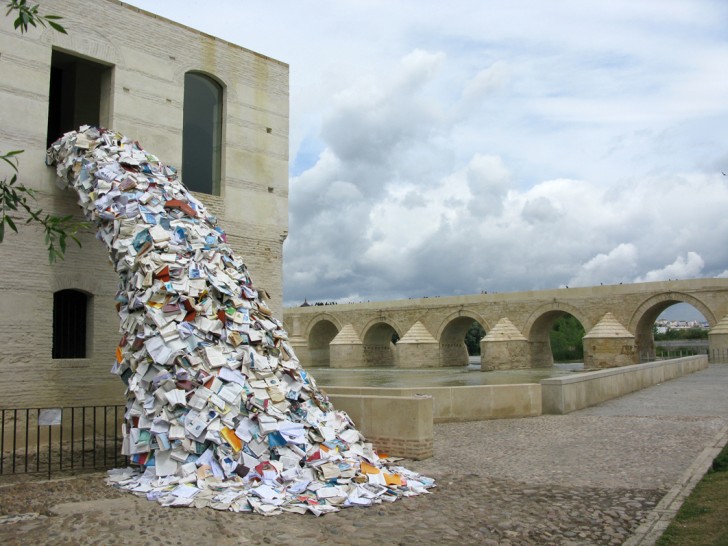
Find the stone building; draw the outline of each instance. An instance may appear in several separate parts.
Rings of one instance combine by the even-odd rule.
[[[0,151],[22,150],[19,181],[37,191],[37,205],[48,213],[81,215],[72,193],[56,189],[54,170],[44,166],[45,148],[63,133],[85,124],[109,127],[139,141],[144,148],[180,171],[181,178],[217,217],[235,251],[244,257],[257,286],[270,293],[269,303],[278,317],[282,312],[282,245],[287,235],[289,86],[286,64],[114,0],[46,0],[41,3],[43,13],[60,15],[68,36],[49,29],[33,28],[24,36],[13,29],[11,17],[0,17]],[[109,373],[120,334],[114,299],[118,280],[101,246],[90,233],[82,236],[82,249],[71,246],[64,261],[49,266],[41,229],[23,225],[19,234],[7,233],[0,247],[0,407],[109,404],[122,401],[123,383]],[[0,177],[10,176],[10,168],[0,167]]]

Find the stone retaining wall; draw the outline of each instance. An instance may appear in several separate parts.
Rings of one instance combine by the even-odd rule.
[[[587,407],[672,379],[708,368],[707,356],[699,355],[684,358],[653,362],[541,380],[541,384],[487,385],[450,387],[399,388],[331,386],[322,387],[336,407],[347,412],[358,428],[380,451],[390,455],[423,460],[433,455],[433,423],[529,417],[545,414],[564,414]]]
[[[379,453],[419,460],[433,457],[433,400],[431,396],[366,396],[358,394],[328,394],[336,409],[345,411],[354,422],[358,430],[370,440]]]
[[[701,370],[708,367],[708,357],[703,355],[639,364],[604,370],[575,374],[571,376],[545,379],[541,381],[542,413],[547,414],[564,414],[595,405],[656,384]]]
[[[436,423],[536,416],[541,414],[541,387],[536,384],[514,384],[512,385],[485,385],[450,387],[389,388],[377,387],[346,387],[334,386],[322,387],[330,396],[334,394],[341,395],[404,397],[410,397],[416,395],[430,395],[433,400],[433,412],[432,419]]]

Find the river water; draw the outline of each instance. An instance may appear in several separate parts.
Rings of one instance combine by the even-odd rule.
[[[466,367],[410,369],[390,368],[353,368],[349,369],[307,368],[319,386],[391,387],[399,388],[408,387],[429,387],[539,383],[541,379],[572,374],[583,370],[583,363],[556,363],[553,368],[511,370],[481,372],[478,356],[470,358],[470,364]]]

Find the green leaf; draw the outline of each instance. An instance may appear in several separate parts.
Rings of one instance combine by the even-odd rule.
[[[0,243],[2,243],[4,236],[4,228],[5,224],[4,222],[0,222]]]
[[[14,223],[10,216],[5,216],[5,221],[12,230],[16,233],[18,232],[17,228]]]
[[[18,164],[17,160],[14,156],[21,154],[24,150],[17,150],[9,152],[2,155],[0,155],[0,159],[4,161],[9,165],[17,172],[17,164]]]
[[[52,21],[48,21],[49,26],[58,32],[63,34],[67,34],[67,33],[64,27],[59,24]],[[46,19],[48,18],[47,16]]]
[[[5,16],[9,16],[13,11],[17,11],[17,17],[14,21],[14,29],[19,30],[22,34],[28,31],[28,27],[31,26],[38,29],[38,25],[45,27],[47,22],[49,26],[60,33],[67,34],[66,30],[59,24],[56,21],[63,18],[57,15],[41,15],[39,12],[39,4],[28,6],[24,0],[11,0],[7,5],[8,9]]]

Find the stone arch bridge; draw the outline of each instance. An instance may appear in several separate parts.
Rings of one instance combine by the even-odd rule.
[[[728,349],[728,279],[693,279],[686,280],[507,293],[413,299],[355,304],[285,308],[284,319],[290,341],[304,366],[329,366],[333,368],[384,366],[411,368],[466,365],[469,359],[463,338],[474,321],[480,323],[487,333],[481,342],[481,364],[483,370],[548,367],[553,365],[549,334],[554,322],[567,312],[580,321],[586,333],[583,339],[585,368],[602,368],[626,365],[654,359],[655,351],[652,328],[658,316],[671,305],[682,302],[690,304],[703,314],[709,325],[709,349],[712,354],[725,354]],[[400,337],[396,345],[391,341],[395,332]]]

